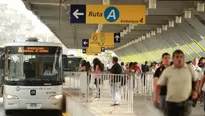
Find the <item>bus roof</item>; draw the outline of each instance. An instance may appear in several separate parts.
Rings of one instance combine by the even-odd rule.
[[[48,42],[29,42],[25,41],[27,42],[18,42],[6,43],[5,47],[10,46],[51,46],[62,47],[62,44],[58,43]]]

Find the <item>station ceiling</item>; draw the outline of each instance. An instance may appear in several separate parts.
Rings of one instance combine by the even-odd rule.
[[[125,48],[119,50],[115,50],[117,54],[123,56],[131,54],[138,52],[140,53],[142,52],[165,47],[169,48],[173,47],[178,46],[177,41],[182,45],[187,45],[186,42],[192,44],[194,38],[199,42],[202,40],[201,36],[205,35],[205,33],[200,29],[205,29],[204,26],[205,12],[196,12],[197,4],[200,0],[157,0],[157,9],[151,9],[147,8],[146,21],[146,25],[139,25],[135,26],[132,30],[122,37],[121,38],[121,43],[115,45],[115,49],[120,47],[140,37],[149,33],[157,28],[162,28],[162,25],[167,25],[169,21],[175,21],[176,16],[182,16],[184,15],[185,10],[192,10],[192,19],[185,19],[182,17],[182,24],[175,24],[175,27],[169,30],[161,35],[155,36],[150,44],[150,40],[146,40],[140,43],[139,42],[135,44]],[[62,0],[62,3],[60,3],[60,0],[23,0],[26,7],[39,17],[40,20],[47,25],[50,29],[62,42],[66,47],[71,48],[82,48],[82,39],[90,38],[91,32],[96,32],[98,25],[92,24],[70,24],[70,4],[102,4],[102,0]],[[144,5],[148,6],[148,0],[110,0],[110,5]],[[121,25],[111,24],[104,24],[101,32],[113,32],[117,33],[121,32],[126,29],[130,25],[119,24]],[[193,50],[188,49],[188,53],[189,52],[194,54]],[[164,37],[169,38],[170,40],[164,40],[163,41]],[[171,41],[171,37],[176,39]],[[170,33],[179,33],[176,35]],[[183,40],[184,37],[188,40]],[[194,28],[195,32],[192,32]],[[159,40],[160,37],[163,40]],[[176,38],[179,36],[178,40]]]

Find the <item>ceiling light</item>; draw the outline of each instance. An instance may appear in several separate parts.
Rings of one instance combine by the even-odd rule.
[[[174,21],[169,21],[169,27],[174,27]]]
[[[123,32],[120,32],[120,36],[123,37],[124,36]]]
[[[138,41],[141,41],[142,39],[142,37],[140,37],[139,36]]]
[[[152,9],[156,9],[156,0],[149,0],[149,8]]]
[[[127,32],[131,32],[131,28],[127,27],[126,30]]]
[[[168,29],[167,25],[162,25],[162,30],[163,30],[167,31],[167,27]]]
[[[176,16],[176,23],[181,23],[182,21],[182,17],[180,16]]]
[[[145,36],[142,36],[142,40],[145,40]]]
[[[184,18],[191,18],[191,10],[185,10]]]
[[[161,28],[157,28],[157,33],[161,33],[162,32]]]
[[[204,8],[205,10],[204,6],[205,6],[204,2],[198,2],[197,5],[197,11],[202,12],[204,12]]]
[[[127,33],[127,31],[125,30],[123,30],[123,35],[126,35]]]
[[[130,30],[134,29],[134,25],[133,24],[129,24],[129,29],[132,29]]]
[[[150,38],[150,33],[146,33],[146,37],[149,38]]]
[[[151,31],[151,35],[153,36],[156,35],[155,31]]]

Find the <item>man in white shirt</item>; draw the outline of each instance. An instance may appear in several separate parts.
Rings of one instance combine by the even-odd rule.
[[[190,97],[192,99],[196,99],[197,97],[197,78],[194,70],[191,66],[184,63],[184,53],[180,50],[176,50],[173,54],[173,65],[165,69],[159,79],[157,84],[154,101],[154,104],[158,104],[160,90],[162,86],[167,86],[166,106],[167,106],[166,116],[189,116],[191,113],[192,104],[190,100],[189,102]]]
[[[48,68],[44,73],[43,75],[46,76],[53,76],[57,74],[58,73],[57,70],[52,68],[52,66],[48,66]]]

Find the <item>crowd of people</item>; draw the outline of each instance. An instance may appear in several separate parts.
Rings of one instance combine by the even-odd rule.
[[[96,57],[93,61],[93,65],[92,69],[91,66],[89,62],[86,62],[84,59],[81,63],[80,70],[78,71],[84,71],[88,72],[88,74],[89,76],[91,72],[92,73],[94,74],[94,83],[97,89],[97,94],[95,98],[96,100],[96,98],[100,98],[100,89],[99,85],[101,84],[101,75],[100,77],[99,73],[105,71],[105,68],[103,63],[97,58]],[[110,106],[115,106],[119,105],[121,100],[120,89],[121,84],[120,81],[117,76],[113,76],[115,77],[111,78],[111,93],[113,101],[113,104]],[[112,74],[122,74],[123,69],[122,68],[118,62],[118,58],[117,57],[113,57],[112,60],[112,64],[113,64],[111,68],[111,69],[106,70],[108,71]],[[89,83],[90,81],[92,79],[89,79]]]
[[[155,107],[159,109],[163,112],[164,116],[187,116],[191,115],[191,109],[197,105],[198,101],[200,101],[201,106],[204,106],[204,112],[205,110],[205,57],[199,59],[195,58],[191,61],[185,62],[185,56],[182,50],[177,50],[173,52],[172,57],[169,53],[165,53],[162,55],[161,62],[157,63],[158,62],[152,62],[149,66],[147,61],[140,66],[137,62],[130,62],[125,64],[124,62],[118,63],[118,58],[113,56],[112,60],[113,66],[109,69],[105,69],[103,64],[97,57],[93,61],[93,69],[89,62],[83,61],[81,65],[80,71],[84,71],[96,73],[95,78],[95,82],[94,82],[96,86],[100,84],[99,81],[100,77],[97,74],[106,70],[112,74],[134,73],[138,73],[145,74],[148,72],[153,72],[154,98],[153,102]],[[111,81],[111,90],[113,101],[112,107],[120,104],[120,94],[119,90],[121,85],[119,81]],[[98,93],[97,98],[100,98],[100,87]]]
[[[193,106],[194,108],[197,104],[197,101],[204,101],[204,104],[205,102],[204,98],[205,98],[204,94],[205,88],[204,84],[205,80],[204,72],[205,68],[205,58],[201,58],[200,60],[196,58],[195,57],[193,61],[189,61],[185,63],[185,57],[184,53],[180,50],[175,50],[177,51],[173,52],[172,58],[172,62],[170,62],[171,58],[170,54],[166,53],[165,52],[162,56],[162,65],[158,68],[157,69],[154,74],[154,95],[155,93],[154,101],[154,105],[158,108],[163,112],[164,116],[187,116],[191,115],[192,109]],[[205,110],[205,105],[204,106],[204,112]]]

